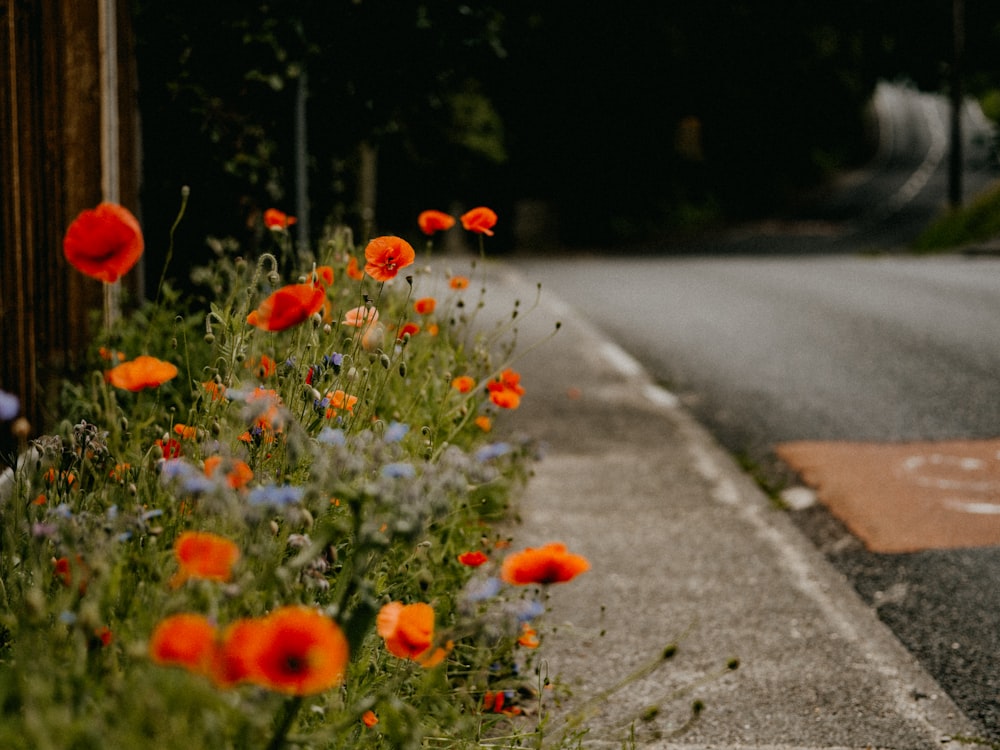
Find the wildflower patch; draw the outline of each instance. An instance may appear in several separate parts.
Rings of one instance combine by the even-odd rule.
[[[87,355],[89,372],[65,385],[58,429],[23,443],[0,488],[0,748],[89,747],[97,736],[106,747],[281,748],[468,746],[495,736],[514,744],[536,744],[543,732],[545,710],[537,650],[543,645],[535,621],[544,613],[545,589],[588,571],[586,558],[558,544],[514,553],[494,528],[529,472],[535,449],[529,442],[490,437],[506,412],[530,402],[531,390],[516,371],[517,331],[511,319],[491,329],[476,318],[487,284],[472,292],[477,270],[434,269],[403,237],[377,236],[358,249],[346,229],[333,233],[311,254],[292,247],[296,219],[274,208],[262,216],[271,250],[251,259],[222,241],[191,273],[200,292],[187,301],[164,283],[154,300],[102,332]],[[136,218],[120,205],[104,204],[82,214],[66,231],[65,259],[83,273],[112,284],[138,262],[145,243]],[[458,225],[482,239],[491,235],[498,216],[480,206],[457,219],[437,210],[422,213],[415,224],[429,241]],[[18,417],[18,399],[0,391],[0,421]]]

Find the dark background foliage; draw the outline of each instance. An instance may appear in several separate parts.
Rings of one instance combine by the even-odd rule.
[[[511,247],[514,206],[526,198],[548,206],[561,243],[611,243],[660,236],[698,215],[721,220],[758,215],[779,209],[836,169],[863,161],[871,150],[864,108],[879,78],[905,79],[932,91],[946,88],[952,57],[952,0],[706,0],[696,3],[581,3],[568,0],[398,3],[387,0],[135,1],[144,153],[143,217],[154,257],[176,213],[180,185],[192,186],[192,199],[178,238],[179,252],[199,253],[205,234],[232,235],[251,248],[259,239],[259,213],[272,205],[294,213],[296,95],[303,72],[307,73],[308,185],[314,238],[331,222],[347,222],[362,232],[357,194],[359,144],[366,143],[378,152],[376,231],[412,235],[418,210],[490,204],[501,214],[496,250]],[[1000,86],[1000,65],[994,52],[1000,37],[1000,11],[988,0],[966,0],[965,80],[972,94]]]

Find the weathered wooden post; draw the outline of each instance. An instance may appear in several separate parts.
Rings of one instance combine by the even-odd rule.
[[[79,365],[95,331],[95,314],[104,304],[102,285],[71,269],[62,256],[62,235],[76,214],[105,200],[115,200],[136,211],[138,198],[136,78],[128,3],[117,0],[0,0],[0,209],[0,388],[18,395],[34,435],[57,420],[57,381]],[[7,448],[13,444],[5,425],[0,428],[0,443]],[[134,273],[125,285],[134,290],[140,288]]]

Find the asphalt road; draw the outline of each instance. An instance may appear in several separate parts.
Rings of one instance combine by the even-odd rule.
[[[646,252],[543,257],[518,255],[510,259],[523,273],[571,304],[640,361],[731,451],[766,482],[780,483],[791,478],[772,453],[775,443],[801,439],[896,441],[1000,437],[1000,257],[949,256],[926,258],[879,252],[903,245],[944,205],[946,160],[940,149],[946,108],[940,100],[884,88],[879,94],[884,144],[871,168],[851,176],[822,202],[791,220],[772,221],[673,248],[646,248]],[[819,506],[792,512],[800,525],[936,679],[991,740],[1000,741],[1000,548],[921,552],[897,555],[870,554]],[[995,178],[971,133],[967,155],[966,192],[974,193]]]

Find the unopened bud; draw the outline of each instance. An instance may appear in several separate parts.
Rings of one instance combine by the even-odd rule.
[[[19,440],[27,440],[31,432],[31,426],[29,421],[25,417],[21,416],[16,419],[11,425],[11,431],[14,437]]]

